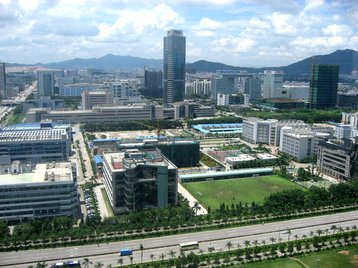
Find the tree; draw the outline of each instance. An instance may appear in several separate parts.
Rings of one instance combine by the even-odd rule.
[[[94,268],[101,268],[105,265],[103,263],[99,261],[100,262],[96,262],[96,265],[95,263]]]
[[[200,204],[196,201],[193,205],[193,209],[195,213],[196,216],[198,212],[200,210],[201,210]]]
[[[85,268],[89,268],[89,265],[93,263],[87,258],[84,258],[82,262],[82,264],[84,267]]]
[[[44,268],[48,266],[49,265],[45,262],[38,262],[35,267],[36,268]]]
[[[170,260],[173,260],[175,258],[176,252],[172,250],[169,251]]]
[[[152,264],[154,262],[155,256],[154,254],[150,254],[150,259],[152,260]]]
[[[118,265],[119,263],[121,267],[123,264],[123,258],[119,258],[117,261]]]
[[[164,260],[166,256],[163,252],[160,256],[161,261],[164,262]]]
[[[231,241],[228,241],[226,244],[227,249],[228,247],[229,252],[230,252],[233,245]]]
[[[244,244],[247,249],[250,245],[250,241],[249,240],[245,240],[244,243]]]
[[[270,240],[272,244],[277,240],[273,237],[271,237]]]
[[[143,256],[143,250],[144,248],[142,244],[140,244],[141,258],[141,262],[142,264]]]

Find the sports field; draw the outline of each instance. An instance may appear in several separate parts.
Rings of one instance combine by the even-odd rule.
[[[226,205],[237,204],[241,201],[243,204],[247,201],[250,205],[253,201],[259,204],[263,202],[264,198],[273,193],[285,190],[293,189],[297,188],[302,190],[306,189],[288,180],[276,175],[270,175],[272,176],[255,177],[235,179],[219,180],[213,181],[193,182],[182,184],[204,207],[218,208],[224,202]]]
[[[306,255],[296,256],[291,259],[287,258],[273,261],[264,261],[259,263],[255,263],[237,266],[230,266],[233,268],[241,267],[246,268],[300,268],[305,267],[314,268],[318,267],[331,268],[351,268],[358,267],[358,245],[350,246],[350,247],[313,253]]]

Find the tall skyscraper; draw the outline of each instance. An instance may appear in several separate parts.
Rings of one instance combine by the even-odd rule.
[[[144,78],[144,89],[140,92],[146,97],[152,97],[156,98],[164,96],[163,95],[163,74],[162,70],[149,69],[145,69]]]
[[[261,86],[262,82],[260,78],[256,77],[252,78],[247,78],[245,81],[245,94],[248,94],[249,96],[250,101],[253,101],[261,98]]]
[[[6,80],[5,63],[0,63],[0,95],[1,99],[5,99],[7,98],[6,85]]]
[[[282,98],[286,96],[283,91],[283,72],[281,71],[274,71],[266,70],[268,71],[264,71],[264,79],[262,90],[262,94],[264,98]]]
[[[174,102],[183,101],[185,92],[185,70],[186,48],[186,39],[182,30],[169,30],[166,37],[164,37],[164,49],[163,54],[164,62],[163,60],[164,68],[164,92],[163,90],[164,105],[168,107],[172,105]]]
[[[321,109],[332,108],[336,106],[337,93],[339,72],[339,66],[337,65],[317,64],[313,64],[310,83],[310,109]]]
[[[37,72],[38,84],[38,88],[39,96],[52,96],[54,92],[55,83],[54,72],[52,71],[39,71]]]

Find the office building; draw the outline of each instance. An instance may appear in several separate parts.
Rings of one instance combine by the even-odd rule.
[[[209,96],[211,91],[211,80],[209,79],[196,79],[193,81],[187,82],[185,86],[185,95],[188,96],[194,95],[205,96]]]
[[[252,78],[247,78],[245,81],[245,94],[248,94],[249,96],[249,102],[254,101],[258,99],[261,99],[261,88],[262,80],[258,77],[254,77]]]
[[[54,95],[55,87],[55,75],[54,71],[39,71],[37,72],[38,86],[38,92],[39,96],[52,96]]]
[[[127,121],[140,120],[152,120],[152,106],[144,104],[139,104],[137,105],[115,106],[97,106],[92,108],[92,110],[84,110],[62,111],[51,111],[48,109],[29,109],[26,114],[25,122],[38,122],[44,120],[50,120],[54,122],[77,123],[84,123],[107,122]]]
[[[279,150],[287,154],[297,161],[301,161],[308,157],[312,157],[318,153],[318,144],[322,141],[330,137],[329,133],[316,132],[312,131],[312,129],[308,127],[304,128],[295,128],[286,126],[282,128],[280,138],[280,143]]]
[[[308,102],[309,100],[309,86],[307,85],[300,85],[290,84],[286,84],[284,85],[283,86],[283,92],[285,92],[285,98],[292,100],[303,100]]]
[[[124,79],[119,81],[113,82],[105,83],[105,90],[110,93],[111,93],[113,97],[113,101],[115,104],[122,105],[122,102],[125,101],[129,100],[140,101],[141,99],[140,93],[139,93],[137,89],[138,85],[138,80],[136,79]]]
[[[6,76],[5,63],[2,63],[0,60],[0,98],[2,99],[6,99],[7,97],[6,79]]]
[[[152,98],[162,98],[163,96],[163,74],[162,70],[150,69],[145,69],[144,74],[144,87],[141,91],[140,89],[141,94],[145,97]]]
[[[283,88],[283,72],[281,71],[277,71],[265,70],[264,73],[262,88],[262,92],[263,98],[285,98],[286,96],[286,92]]]
[[[353,165],[356,160],[357,149],[357,145],[347,138],[342,140],[329,140],[320,142],[318,151],[317,160],[317,170],[322,173],[335,178],[342,180],[349,180],[355,175],[353,171]]]
[[[68,161],[70,153],[71,147],[70,148],[72,138],[71,129],[68,125],[62,124],[55,125],[50,122],[46,122],[33,125],[24,123],[13,126],[7,128],[3,128],[0,132],[0,157],[8,158],[11,161],[18,160],[24,163],[34,163],[54,161]]]
[[[19,168],[15,166],[19,164],[14,163],[14,169],[9,170],[7,174],[0,175],[0,220],[11,223],[26,220],[30,220],[36,218],[52,218],[58,216],[68,216],[78,218],[80,213],[76,179],[76,169],[71,162],[55,162],[57,163],[37,164],[35,168],[29,171],[21,172]]]
[[[82,92],[82,108],[83,110],[87,110],[91,109],[95,106],[108,106],[113,105],[113,97],[111,93],[104,91],[88,91],[86,90]]]
[[[129,149],[149,149],[158,148],[164,156],[168,158],[173,164],[179,168],[188,167],[194,167],[199,165],[200,157],[200,144],[198,141],[186,139],[171,139],[167,138],[163,139],[153,138],[154,137],[148,138],[144,137],[143,139],[138,139],[135,141],[122,140],[117,142],[117,150],[122,151]]]
[[[339,66],[335,65],[313,64],[310,82],[310,109],[324,109],[333,108],[336,106],[337,94],[338,83],[339,73]]]
[[[273,144],[275,141],[275,127],[278,120],[272,119],[265,120],[258,118],[254,117],[244,118],[243,123],[242,138],[247,141],[251,143],[258,144],[260,143],[265,144]]]
[[[103,167],[104,183],[106,192],[114,212],[118,214],[149,208],[157,207],[162,208],[177,204],[178,172],[177,167],[172,163],[157,149],[142,150],[135,149],[117,153],[103,154]]]
[[[217,104],[218,106],[237,105],[249,105],[249,95],[240,93],[241,94],[218,94],[217,99]]]
[[[61,85],[59,88],[59,94],[60,96],[69,97],[80,97],[83,91],[92,91],[97,90],[103,87],[103,85],[102,84],[82,83],[74,83],[76,84],[71,84]]]
[[[356,93],[351,92],[349,93],[338,92],[337,97],[337,105],[338,107],[347,108],[351,108],[355,109],[358,108],[358,94]]]
[[[205,117],[209,117],[214,116],[215,112],[215,108],[214,108],[210,106],[203,106],[198,104],[198,103],[184,101],[182,102],[177,102],[173,104],[174,114],[174,119],[188,118]]]
[[[185,92],[185,75],[186,43],[186,39],[183,35],[183,30],[169,30],[166,37],[164,37],[164,51],[163,55],[164,61],[163,60],[164,68],[164,92],[163,96],[164,100],[164,105],[167,107],[171,106],[174,102],[183,101]]]

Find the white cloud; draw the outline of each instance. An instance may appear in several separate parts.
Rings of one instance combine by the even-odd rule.
[[[275,33],[279,35],[295,35],[297,32],[297,30],[293,23],[295,20],[293,16],[292,15],[277,13],[275,12],[270,18],[275,30]]]
[[[241,37],[237,37],[229,36],[228,37],[224,37],[213,41],[213,49],[217,51],[225,51],[228,53],[241,53],[250,51],[256,44],[256,41],[251,39]]]
[[[306,11],[312,10],[323,5],[324,5],[324,0],[306,0],[306,5],[304,9]]]
[[[350,36],[352,33],[352,31],[350,27],[346,25],[342,25],[332,24],[328,26],[323,28],[322,31],[324,35],[341,36]]]
[[[221,28],[222,27],[222,23],[219,22],[211,19],[209,18],[202,18],[200,22],[199,21],[198,29],[212,30],[216,30]]]
[[[135,36],[137,37],[147,31],[149,32],[153,30],[158,29],[163,31],[170,27],[178,26],[182,24],[184,20],[178,13],[165,4],[159,4],[151,9],[143,10],[133,10],[127,9],[118,11],[119,17],[114,24],[106,23],[101,23],[98,27],[100,32],[98,38],[100,40],[110,40],[117,41],[118,37],[125,39],[127,38],[131,39]]]

